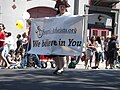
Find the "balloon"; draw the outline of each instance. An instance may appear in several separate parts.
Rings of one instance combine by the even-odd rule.
[[[24,25],[22,20],[17,20],[16,23],[16,27],[19,29],[23,29]]]
[[[27,11],[23,13],[22,16],[23,19],[26,20],[30,18],[30,15]]]

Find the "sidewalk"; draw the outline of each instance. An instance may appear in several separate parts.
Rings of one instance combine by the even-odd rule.
[[[80,61],[79,62],[76,66],[76,69],[85,69],[84,63],[86,62],[82,61],[84,62]],[[99,70],[104,70],[105,68],[105,60],[104,62],[100,62],[99,68],[101,69]],[[92,67],[95,66],[95,61],[93,59],[92,63]],[[88,61],[88,63],[89,63],[89,62]],[[90,68],[89,67],[89,69],[90,69]]]

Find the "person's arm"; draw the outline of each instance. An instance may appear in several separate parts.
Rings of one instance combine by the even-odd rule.
[[[94,48],[94,47],[89,39],[86,47],[89,48]]]
[[[12,59],[11,55],[9,53],[6,58],[10,65],[11,64],[15,64],[17,63],[13,60]]]

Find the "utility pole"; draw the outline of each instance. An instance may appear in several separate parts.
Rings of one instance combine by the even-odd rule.
[[[78,15],[79,11],[79,0],[74,0],[74,15]]]

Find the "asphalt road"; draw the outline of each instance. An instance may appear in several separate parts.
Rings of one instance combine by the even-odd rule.
[[[68,69],[61,75],[52,75],[53,69],[14,69],[10,70],[6,69],[1,69],[0,72],[0,90],[120,90],[120,70],[93,70],[75,69]]]

